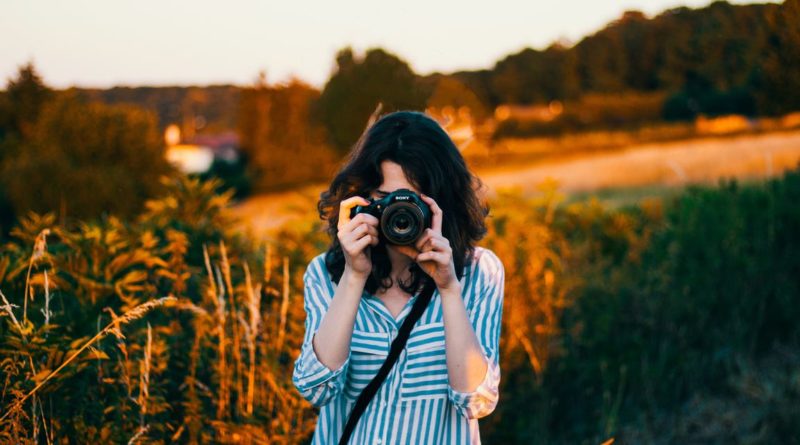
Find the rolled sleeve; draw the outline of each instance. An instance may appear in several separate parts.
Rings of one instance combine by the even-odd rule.
[[[486,416],[493,412],[498,402],[499,398],[500,367],[496,361],[492,360],[488,360],[488,364],[485,376],[483,380],[475,390],[471,392],[464,392],[458,391],[448,385],[448,396],[459,412],[463,416],[472,419],[478,419]]]
[[[330,369],[320,361],[313,347],[313,340],[323,316],[327,310],[331,297],[319,280],[319,263],[311,262],[304,273],[304,306],[306,314],[304,339],[299,356],[295,360],[292,379],[293,383],[302,396],[315,406],[319,407],[328,403],[340,394],[344,385],[350,360],[350,354],[338,369]]]
[[[315,406],[323,406],[340,393],[344,385],[350,360],[350,355],[339,368],[334,370],[329,368],[320,361],[313,347],[312,341],[304,342],[301,353],[296,362],[293,374],[293,383],[303,397]]]
[[[499,362],[499,342],[501,326],[504,286],[504,268],[502,263],[494,253],[487,249],[483,253],[479,259],[475,285],[476,292],[471,309],[467,312],[478,339],[487,364],[486,375],[476,389],[470,392],[464,392],[458,391],[448,384],[448,397],[461,415],[471,419],[483,418],[493,412],[499,400],[500,367]]]

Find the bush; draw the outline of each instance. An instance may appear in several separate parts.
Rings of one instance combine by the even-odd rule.
[[[226,209],[232,192],[216,196],[217,181],[202,182],[185,177],[163,178],[167,194],[146,203],[146,210],[129,223],[112,216],[83,222],[71,229],[56,224],[54,214],[28,214],[12,232],[13,239],[3,246],[0,261],[0,287],[12,306],[4,305],[0,322],[0,364],[5,376],[0,423],[0,441],[7,443],[41,443],[46,433],[52,442],[118,443],[229,442],[234,437],[259,443],[283,438],[284,443],[298,443],[313,430],[312,407],[296,393],[291,382],[291,358],[299,352],[303,326],[303,304],[288,304],[302,294],[302,273],[298,273],[322,231],[300,225],[297,232],[284,231],[281,246],[259,244],[240,231]]]
[[[174,173],[165,158],[154,114],[123,105],[109,106],[96,103],[84,103],[65,93],[60,97],[46,104],[34,126],[30,137],[19,142],[18,154],[4,160],[2,167],[2,183],[16,214],[23,215],[31,210],[41,214],[56,209],[76,219],[96,218],[104,214],[129,218],[141,211],[144,201],[157,195],[160,190],[158,179],[161,175]]]
[[[798,272],[800,267],[800,167],[761,184],[741,186],[734,180],[722,180],[717,187],[693,186],[663,207],[641,205],[609,211],[590,201],[548,211],[542,206],[536,216],[516,199],[508,201],[523,220],[509,226],[527,229],[494,234],[498,237],[513,235],[499,243],[519,246],[519,251],[529,252],[522,262],[507,253],[500,257],[537,271],[540,255],[553,260],[551,288],[563,292],[561,298],[542,299],[552,291],[536,285],[520,271],[510,274],[507,290],[508,313],[523,312],[533,348],[510,347],[525,321],[504,324],[504,379],[498,417],[483,424],[488,443],[600,443],[614,436],[624,441],[626,431],[636,443],[643,437],[723,442],[724,430],[713,440],[688,427],[697,417],[681,408],[701,394],[725,399],[738,378],[742,363],[755,363],[757,373],[773,374],[771,361],[763,359],[782,349],[796,355],[800,349]],[[752,427],[779,443],[791,443],[794,430],[784,415],[774,411],[774,417]],[[556,243],[530,247],[525,239],[542,232],[542,224],[549,226],[547,239]],[[776,396],[776,403],[791,405],[794,392]],[[759,418],[758,406],[748,409],[744,404],[738,411]],[[552,214],[552,224],[547,224],[546,214]],[[544,327],[538,319],[552,320]]]

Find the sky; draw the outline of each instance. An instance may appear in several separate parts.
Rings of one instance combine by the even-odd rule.
[[[253,83],[263,69],[269,84],[284,82],[294,76],[320,89],[334,70],[336,51],[350,45],[359,58],[368,48],[379,47],[405,60],[417,74],[491,68],[499,59],[528,47],[542,49],[558,39],[574,43],[595,32],[627,10],[636,9],[651,17],[666,9],[681,6],[704,7],[710,0],[566,0],[546,1],[524,0],[407,0],[400,2],[349,0],[319,1],[189,0],[1,0],[0,5],[0,89],[4,89],[8,78],[15,77],[20,65],[32,61],[45,83],[54,88],[87,87],[233,84],[242,85]],[[733,0],[729,3],[754,3]]]

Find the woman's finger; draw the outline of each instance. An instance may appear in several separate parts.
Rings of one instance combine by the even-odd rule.
[[[364,224],[368,226],[377,227],[379,220],[373,216],[365,213],[360,213],[354,217],[349,221],[343,225],[338,228],[338,232],[349,233],[356,229],[360,225]]]
[[[342,246],[346,246],[361,240],[364,236],[377,238],[377,230],[373,227],[370,226],[366,223],[362,222],[349,232],[347,232],[347,227],[340,230],[338,234],[340,243]],[[349,224],[356,222],[358,221],[354,218]]]
[[[433,235],[432,230],[429,228],[427,228],[420,237],[415,243],[415,248],[416,246],[417,250],[422,251],[424,246]]]
[[[351,231],[352,236],[356,239],[360,238],[363,234],[365,234],[369,233],[369,227],[366,223],[362,223],[357,226]]]
[[[343,200],[340,202],[339,217],[337,225],[337,229],[341,229],[351,220],[350,213],[352,208],[359,205],[369,205],[369,201],[364,198],[360,196],[354,196]]]
[[[434,250],[434,247],[432,243],[432,238],[429,238],[426,243],[423,244],[419,250],[422,252],[426,252],[429,251]]]
[[[351,255],[360,253],[372,242],[373,238],[371,235],[366,235],[352,243],[352,251],[348,253],[352,254]]]
[[[421,193],[421,199],[428,204],[431,209],[432,215],[432,224],[431,229],[435,232],[441,234],[442,224],[443,212],[436,202],[430,197]]]
[[[368,232],[373,236],[377,238],[378,238],[379,235],[378,230],[376,227],[369,225],[367,225],[368,229]]]
[[[449,253],[451,249],[450,245],[446,240],[440,237],[432,237],[427,244],[431,247],[429,249],[445,253]]]
[[[416,258],[416,262],[424,261],[428,261],[432,260],[440,264],[445,265],[447,264],[446,258],[446,254],[440,252],[434,251],[424,252],[419,254]]]

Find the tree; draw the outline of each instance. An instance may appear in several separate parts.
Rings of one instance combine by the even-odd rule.
[[[31,136],[32,129],[43,107],[53,96],[53,91],[45,85],[41,77],[37,72],[32,61],[19,67],[17,77],[8,81],[4,97],[0,104],[0,140],[10,135],[15,135],[20,138],[25,138]]]
[[[239,108],[239,132],[242,149],[248,159],[247,172],[249,177],[253,179],[255,186],[263,190],[289,186],[327,178],[332,175],[335,158],[332,150],[325,140],[325,128],[313,122],[310,117],[310,106],[319,96],[319,91],[294,77],[286,84],[268,86],[263,72],[254,86],[242,90]]]
[[[18,154],[3,164],[2,173],[4,185],[16,214],[21,214],[30,210],[42,213],[50,211],[67,211],[72,218],[96,218],[105,213],[125,217],[140,212],[144,200],[155,196],[160,188],[159,176],[175,172],[166,160],[155,115],[132,106],[109,106],[97,103],[84,103],[76,98],[74,92],[65,91],[44,106],[30,130],[30,135],[22,143]]]
[[[369,49],[363,59],[358,59],[354,56],[351,48],[348,47],[337,52],[337,69],[326,84],[314,107],[313,116],[327,128],[331,142],[340,154],[347,152],[364,130],[369,117],[379,102],[383,104],[383,111],[387,112],[404,109],[424,110],[426,95],[418,83],[417,77],[406,62],[379,48]]]
[[[502,103],[529,104],[576,98],[580,91],[579,79],[577,75],[577,60],[575,51],[560,44],[555,43],[543,51],[527,48],[498,62],[495,66],[491,82],[493,91]]]
[[[8,80],[5,92],[0,92],[0,172],[4,171],[4,166],[12,159],[19,154],[21,147],[21,141],[30,137],[33,131],[32,129],[43,107],[53,96],[53,91],[45,85],[31,61],[26,64],[20,66],[16,77]],[[8,194],[5,178],[0,178],[0,237],[4,236],[6,232],[14,223],[16,216]]]
[[[463,83],[454,77],[450,76],[442,76],[435,81],[433,90],[427,101],[427,105],[438,108],[449,106],[458,107],[465,106],[469,108],[473,118],[480,121],[490,116],[490,112],[473,91]]]
[[[785,0],[783,4],[769,16],[769,41],[771,49],[766,55],[761,73],[754,82],[758,87],[757,98],[760,112],[773,115],[800,110],[800,24],[800,0]]]

